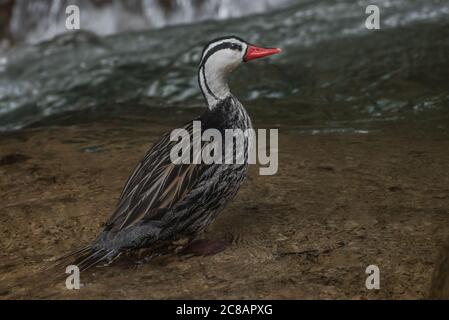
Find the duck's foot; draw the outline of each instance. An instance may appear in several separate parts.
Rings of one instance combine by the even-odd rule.
[[[213,255],[223,251],[232,244],[232,237],[226,237],[226,238],[211,240],[205,239],[201,239],[195,240],[189,243],[183,248],[178,252],[182,255],[186,255],[203,256]]]

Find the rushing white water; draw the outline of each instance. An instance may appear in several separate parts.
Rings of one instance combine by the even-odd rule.
[[[78,5],[81,15],[81,28],[102,35],[108,35],[123,31],[140,30],[165,27],[170,25],[185,24],[205,20],[221,20],[239,17],[251,14],[264,12],[288,4],[292,0],[260,0],[252,1],[230,0],[209,0],[205,1],[191,0],[115,0],[102,1],[80,0],[44,0],[22,1],[15,2],[11,24],[11,32],[14,38],[21,39],[33,43],[54,37],[56,35],[67,32],[65,28],[65,8],[70,4]]]

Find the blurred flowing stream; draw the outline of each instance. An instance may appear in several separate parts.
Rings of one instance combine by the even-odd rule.
[[[215,5],[202,10],[199,19],[191,10],[177,11],[172,15],[161,18],[160,11],[155,10],[153,20],[146,10],[147,23],[123,30],[114,25],[100,36],[94,26],[75,32],[68,32],[48,38],[48,30],[0,53],[0,131],[16,130],[36,123],[43,125],[64,114],[76,122],[86,110],[97,117],[144,112],[156,108],[167,110],[180,110],[204,106],[195,76],[203,44],[216,37],[234,34],[260,46],[275,46],[283,48],[283,53],[278,56],[242,66],[230,79],[232,92],[247,105],[253,114],[271,124],[313,133],[332,131],[367,132],[381,123],[399,121],[424,121],[442,126],[448,123],[449,81],[449,1],[426,0],[332,1],[323,0],[313,1],[300,0],[296,1],[282,1],[280,6],[271,1],[264,1],[257,6],[239,5],[231,1],[214,1]],[[381,14],[381,30],[367,30],[365,8],[370,4],[378,4]],[[124,10],[113,10],[108,13],[114,15]],[[91,16],[95,10],[87,8]]]

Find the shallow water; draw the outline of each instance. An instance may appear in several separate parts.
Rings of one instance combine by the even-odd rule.
[[[281,130],[279,137],[279,172],[273,176],[259,176],[257,166],[251,166],[246,180],[238,194],[202,237],[219,238],[231,233],[235,240],[225,251],[213,256],[188,258],[174,255],[136,265],[137,257],[125,257],[108,267],[91,269],[81,274],[82,290],[67,290],[59,275],[65,270],[42,271],[55,258],[92,241],[113,210],[126,177],[151,143],[181,119],[171,115],[161,127],[158,117],[91,120],[78,125],[26,129],[6,134],[0,140],[0,233],[5,236],[0,237],[0,299],[24,298],[41,299],[112,299],[172,299],[419,299],[428,297],[432,272],[439,249],[449,231],[449,172],[446,167],[449,160],[449,141],[447,132],[427,131],[419,126],[389,128],[368,134],[346,134],[324,133],[317,135],[290,133]],[[381,267],[381,290],[367,290],[365,269],[370,263]],[[188,113],[177,116],[189,117]]]
[[[282,47],[282,55],[242,66],[230,79],[232,91],[247,105],[254,108],[259,116],[279,126],[289,126],[302,132],[304,124],[309,132],[336,131],[364,132],[378,128],[379,123],[402,121],[425,121],[444,126],[447,122],[449,95],[449,3],[445,1],[403,0],[377,2],[381,10],[381,30],[371,31],[364,28],[365,18],[364,9],[371,1],[300,1],[278,11],[233,20],[204,22],[149,31],[131,32],[102,37],[87,32],[69,33],[40,44],[16,47],[0,57],[0,130],[13,130],[39,122],[42,126],[47,122],[55,123],[54,116],[73,117],[72,122],[83,118],[76,115],[77,111],[88,110],[98,118],[138,111],[144,114],[152,108],[167,108],[175,111],[203,106],[196,78],[196,69],[203,44],[212,38],[227,34],[236,34],[255,44]]]

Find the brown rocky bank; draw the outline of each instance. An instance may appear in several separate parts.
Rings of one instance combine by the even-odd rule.
[[[387,129],[367,134],[330,134],[310,135],[280,129],[279,170],[276,176],[260,176],[255,165],[250,170],[249,177],[236,198],[209,229],[206,236],[215,237],[230,232],[236,237],[234,243],[224,252],[208,257],[163,257],[138,266],[120,262],[105,268],[96,268],[81,274],[82,289],[67,290],[63,281],[40,270],[48,261],[92,240],[112,210],[127,175],[152,142],[169,128],[152,123],[137,127],[101,122],[72,126],[30,129],[0,136],[0,298],[56,298],[60,299],[121,298],[127,299],[140,298],[244,298],[307,299],[311,298],[400,299],[428,297],[435,260],[449,230],[449,138],[435,131]],[[365,268],[372,264],[379,266],[381,274],[381,290],[367,290],[365,286]]]

